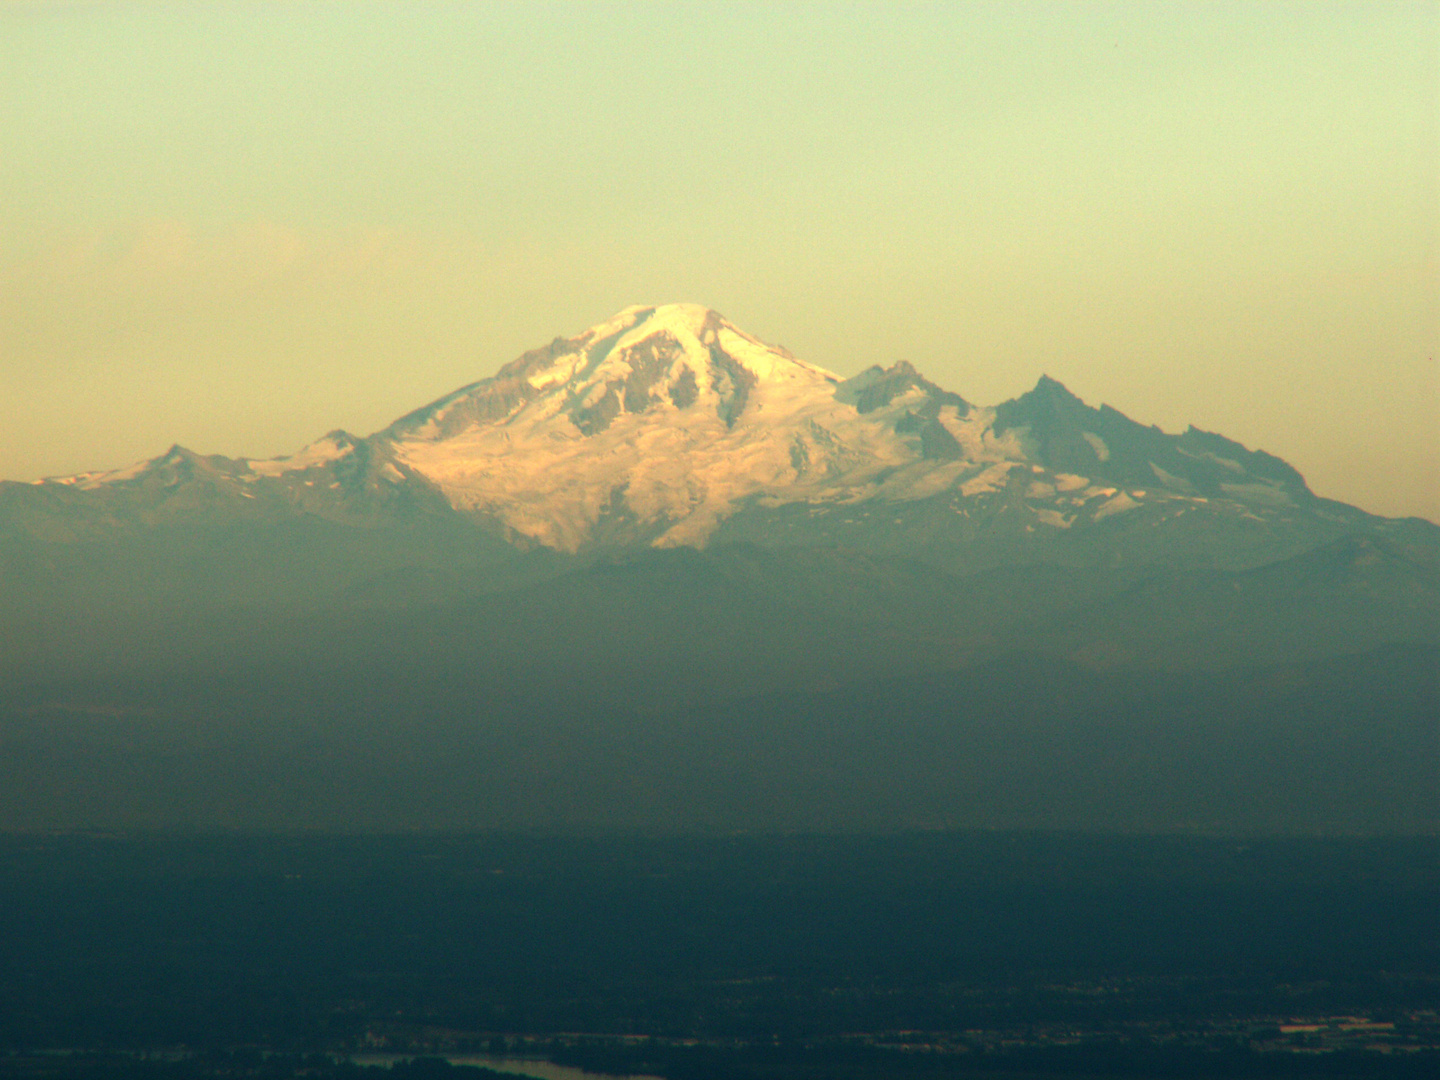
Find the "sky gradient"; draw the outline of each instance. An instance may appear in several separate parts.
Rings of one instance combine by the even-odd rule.
[[[559,335],[571,335],[631,304],[689,301],[710,305],[750,332],[843,374],[905,358],[938,383],[984,405],[1022,393],[1046,372],[1082,396],[1173,432],[1193,423],[1286,458],[1323,494],[1384,514],[1440,515],[1440,4],[1420,3],[867,4],[0,3],[0,479],[22,479],[124,465],[180,443],[200,452],[253,457],[288,453],[333,427],[363,434]]]

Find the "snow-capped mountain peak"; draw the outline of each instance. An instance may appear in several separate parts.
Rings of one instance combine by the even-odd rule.
[[[497,517],[515,534],[570,551],[584,544],[602,523],[624,522],[627,534],[659,544],[703,544],[720,522],[748,501],[831,503],[870,497],[888,483],[900,490],[930,468],[898,480],[892,475],[925,460],[938,430],[952,448],[961,445],[943,425],[958,426],[969,406],[926,382],[908,366],[868,372],[850,381],[745,334],[712,310],[696,305],[629,308],[585,332],[526,354],[497,373],[403,418],[384,433],[397,459],[438,485],[457,508]]]
[[[558,338],[547,347],[530,351],[489,378],[462,388],[396,422],[388,432],[399,438],[442,439],[476,425],[507,421],[538,405],[545,416],[564,414],[579,432],[588,436],[605,430],[619,415],[662,411],[715,413],[731,427],[750,402],[752,388],[761,383],[794,386],[839,382],[839,377],[762,343],[739,330],[715,312],[695,304],[675,304],[658,307],[632,307],[572,338]]]
[[[828,536],[868,521],[891,531],[906,514],[922,520],[927,537],[967,533],[980,521],[998,522],[1005,535],[1062,531],[1117,518],[1157,522],[1198,510],[1260,521],[1315,503],[1299,474],[1279,460],[1194,428],[1176,436],[1136,423],[1109,407],[1092,408],[1048,376],[1027,393],[993,408],[978,407],[930,382],[906,361],[871,367],[848,379],[758,340],[703,305],[630,307],[575,336],[556,340],[411,413],[364,440],[335,430],[291,456],[264,460],[201,457],[181,448],[128,469],[46,482],[75,489],[171,492],[187,484],[250,504],[373,521],[397,513],[456,514],[489,524],[508,539],[574,552],[591,545],[704,545],[717,535],[769,535],[770,526]]]

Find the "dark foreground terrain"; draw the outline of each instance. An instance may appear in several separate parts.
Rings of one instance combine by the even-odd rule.
[[[0,1077],[479,1077],[475,1062],[527,1055],[597,1071],[688,1078],[975,1076],[1436,1076],[1440,1057],[1440,839],[1243,839],[1000,833],[929,833],[879,837],[747,836],[681,839],[565,839],[480,836],[195,838],[37,834],[0,838]]]

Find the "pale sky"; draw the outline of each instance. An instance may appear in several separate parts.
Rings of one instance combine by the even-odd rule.
[[[0,478],[20,480],[127,464],[180,443],[200,452],[253,457],[288,453],[336,426],[363,434],[559,335],[571,335],[633,303],[703,302],[758,336],[845,375],[902,358],[971,401],[994,405],[1050,373],[1084,398],[1173,432],[1192,424],[1282,456],[1320,493],[1387,515],[1440,513],[1440,3],[995,3],[991,4],[18,2],[0,0]]]

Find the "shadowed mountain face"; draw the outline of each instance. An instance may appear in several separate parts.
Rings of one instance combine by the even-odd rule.
[[[286,459],[205,458],[179,447],[127,470],[0,487],[0,741],[6,775],[0,826],[142,825],[224,827],[887,828],[937,824],[1298,830],[1436,829],[1440,528],[1422,520],[1385,520],[1314,496],[1285,462],[1193,428],[1174,436],[1080,401],[1053,380],[993,409],[970,404],[902,363],[845,380],[763,344],[701,307],[631,308],[577,337],[560,339],[362,439],[337,430]]]

